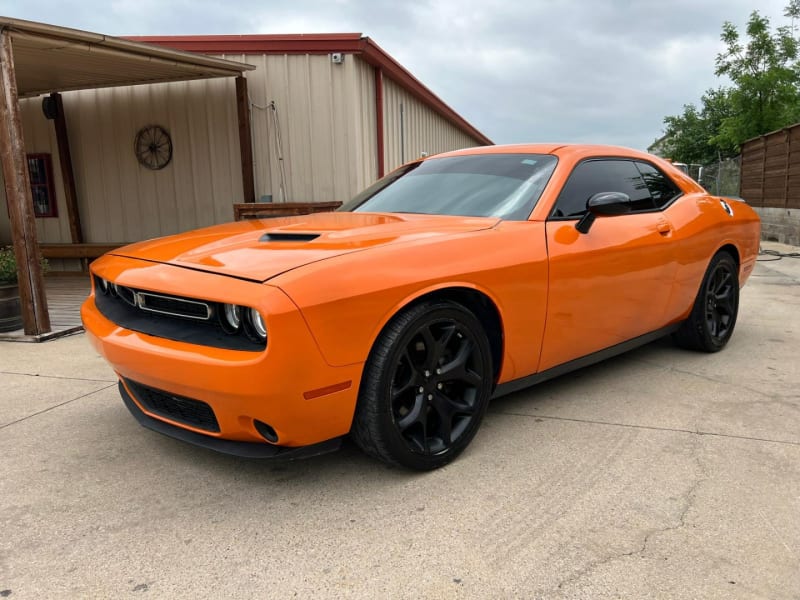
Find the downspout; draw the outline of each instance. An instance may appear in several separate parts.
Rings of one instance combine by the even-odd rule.
[[[376,132],[377,174],[379,179],[385,175],[384,140],[384,101],[383,78],[383,72],[381,68],[375,68],[375,90]]]

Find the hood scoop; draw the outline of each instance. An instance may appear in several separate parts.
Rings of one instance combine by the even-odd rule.
[[[272,232],[262,235],[259,239],[260,242],[309,242],[321,236],[317,233],[280,232],[279,232]]]

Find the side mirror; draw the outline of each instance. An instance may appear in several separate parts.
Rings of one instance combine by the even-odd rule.
[[[588,232],[595,220],[597,216],[610,216],[626,214],[631,211],[630,197],[626,194],[621,192],[601,192],[595,194],[588,199],[587,204],[587,212],[575,225],[576,230],[584,234]]]

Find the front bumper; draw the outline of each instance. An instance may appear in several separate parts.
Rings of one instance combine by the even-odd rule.
[[[96,307],[93,293],[82,306],[81,315],[90,342],[111,365],[123,381],[129,380],[165,393],[203,402],[210,406],[218,424],[218,431],[210,431],[150,410],[127,390],[123,397],[133,413],[145,426],[201,446],[239,455],[277,456],[295,448],[336,440],[350,431],[363,364],[333,367],[325,361],[298,308],[282,291],[272,286],[171,266],[118,257],[105,257],[94,263],[91,268],[97,275],[121,284],[170,293],[183,293],[191,289],[194,296],[218,302],[236,302],[259,309],[267,321],[269,338],[266,350],[253,352],[210,347],[155,336],[123,328],[106,318]],[[275,430],[277,440],[266,439],[255,426],[258,420]],[[323,450],[310,448],[302,453],[316,454]]]
[[[143,427],[172,438],[221,453],[246,458],[286,460],[292,460],[320,455],[338,450],[341,444],[341,438],[336,438],[319,443],[295,448],[273,445],[261,442],[243,442],[211,437],[191,431],[147,415],[132,398],[123,384],[119,381],[119,390],[124,403],[131,413]]]

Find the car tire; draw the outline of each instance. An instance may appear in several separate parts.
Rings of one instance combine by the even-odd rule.
[[[366,453],[389,464],[422,471],[435,469],[449,463],[464,450],[476,434],[487,408],[493,387],[493,373],[489,342],[481,324],[471,312],[458,303],[426,301],[412,306],[396,315],[381,332],[366,362],[351,433],[354,440]]]
[[[707,352],[717,352],[726,345],[732,334],[737,320],[739,299],[738,264],[728,252],[720,251],[713,257],[705,274],[689,317],[672,336],[679,346],[689,349]]]

